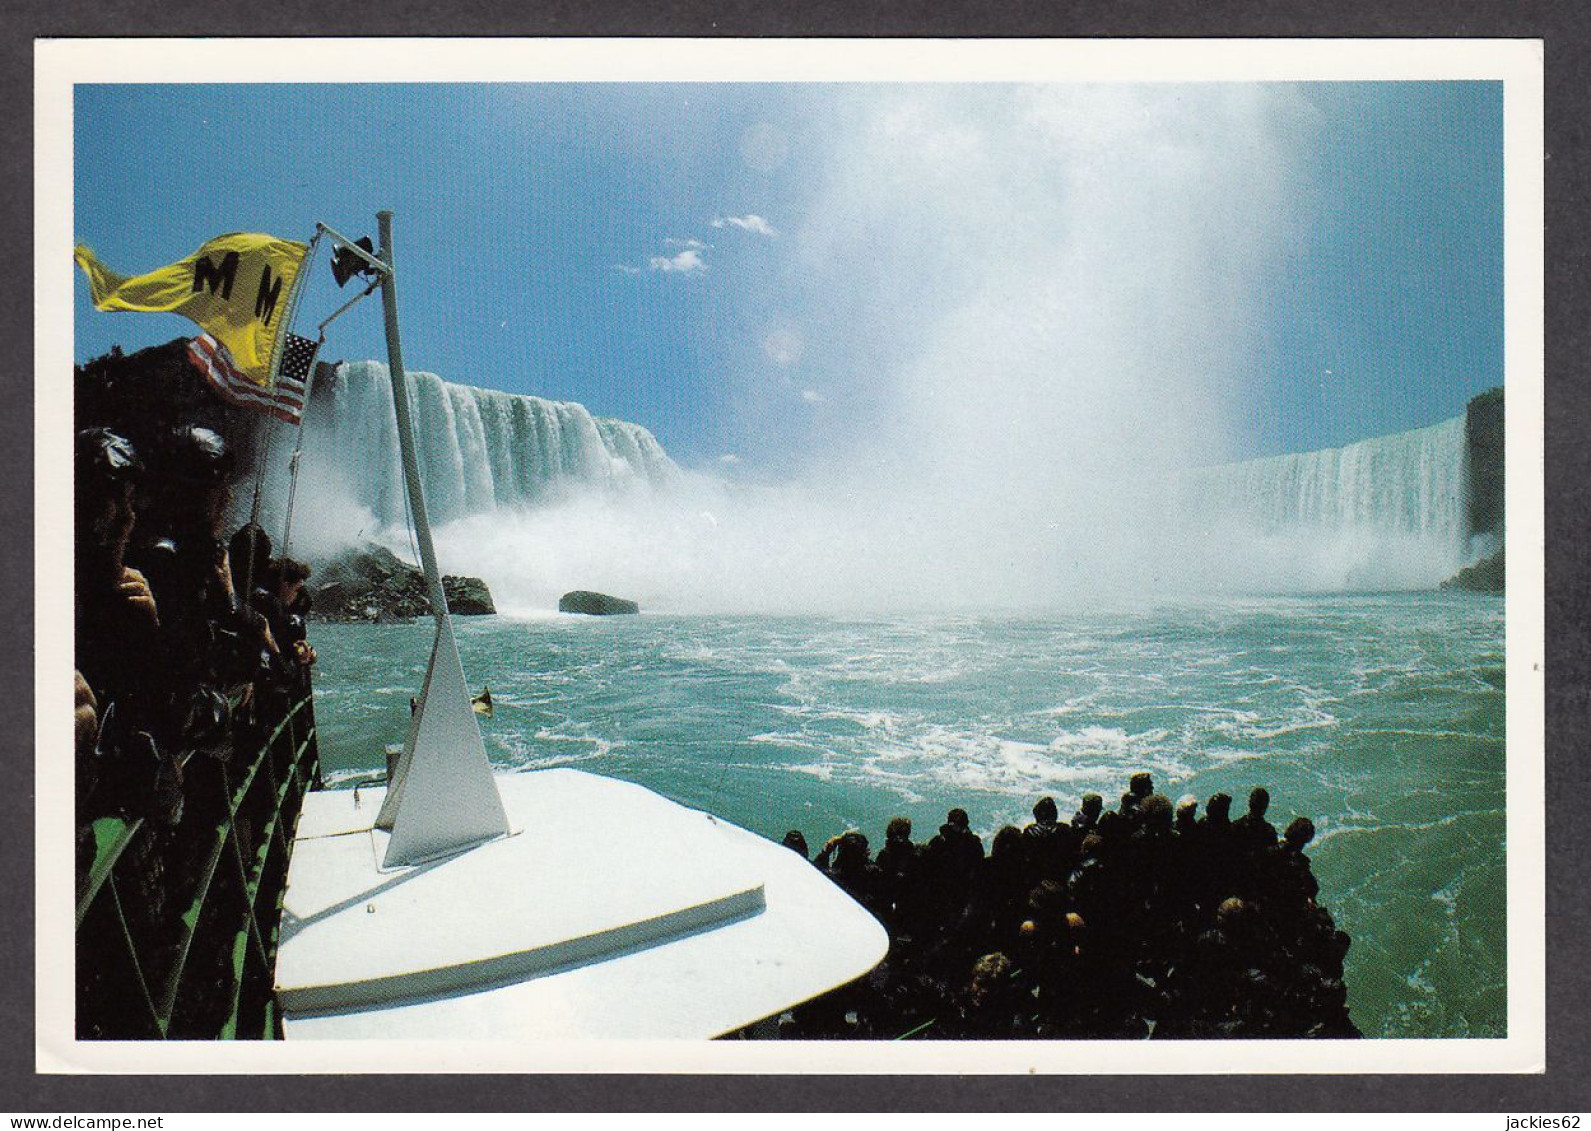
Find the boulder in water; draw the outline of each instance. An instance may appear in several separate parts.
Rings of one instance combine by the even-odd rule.
[[[636,614],[640,611],[637,602],[592,591],[572,591],[565,594],[560,598],[558,608],[561,613],[575,613],[589,615],[613,615]]]
[[[457,576],[444,576],[443,581],[444,591],[450,611],[456,615],[466,616],[495,614],[496,610],[490,593],[484,581],[478,578]]]

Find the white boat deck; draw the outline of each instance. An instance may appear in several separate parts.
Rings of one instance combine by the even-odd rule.
[[[878,922],[800,857],[779,845],[630,783],[563,769],[494,776],[514,834],[429,863],[383,871],[387,833],[372,827],[386,791],[383,787],[307,794],[288,876],[277,965],[277,992],[288,1038],[411,1039],[707,1038],[734,1031],[862,976],[884,957],[888,938]]]

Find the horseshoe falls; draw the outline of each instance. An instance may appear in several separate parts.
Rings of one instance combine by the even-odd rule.
[[[1468,505],[1470,469],[1465,415],[1430,426],[1357,442],[1343,447],[1277,456],[1187,472],[1177,483],[1170,526],[1177,527],[1193,555],[1224,564],[1230,583],[1260,592],[1372,591],[1432,588],[1493,547],[1493,537],[1471,531]]]

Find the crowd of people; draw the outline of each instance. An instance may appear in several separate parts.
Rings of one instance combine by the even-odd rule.
[[[1357,1037],[1347,1009],[1342,963],[1351,941],[1317,900],[1318,888],[1305,850],[1316,833],[1308,817],[1295,818],[1280,836],[1267,818],[1269,794],[1261,787],[1249,794],[1247,813],[1233,819],[1229,794],[1216,793],[1200,812],[1192,796],[1175,805],[1154,790],[1151,774],[1138,772],[1114,809],[1095,793],[1084,794],[1075,816],[1063,821],[1053,798],[1041,798],[1028,825],[997,830],[987,852],[964,810],[955,809],[927,844],[914,843],[909,819],[892,819],[876,856],[862,832],[852,830],[828,840],[811,861],[883,923],[891,937],[888,957],[869,977],[790,1012],[780,1022],[789,1038],[1105,1039]],[[783,843],[808,858],[804,834],[792,829]]]
[[[208,428],[182,427],[161,433],[140,450],[124,435],[100,426],[81,430],[75,437],[75,729],[79,871],[92,864],[96,850],[91,824],[102,816],[120,816],[172,830],[201,825],[223,792],[203,781],[207,767],[230,760],[234,750],[256,748],[265,730],[308,692],[309,668],[316,660],[305,633],[308,567],[289,557],[275,557],[266,531],[250,522],[223,541],[232,499],[233,458],[221,436]]]

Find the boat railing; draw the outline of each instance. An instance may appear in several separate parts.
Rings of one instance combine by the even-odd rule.
[[[319,763],[312,697],[307,694],[271,720],[236,736],[233,755],[222,759],[192,753],[183,763],[185,812],[175,828],[141,817],[105,816],[91,822],[93,861],[80,871],[76,903],[77,1033],[81,1039],[270,1039],[281,1035],[273,994],[275,957],[287,865],[304,793],[318,782]]]

